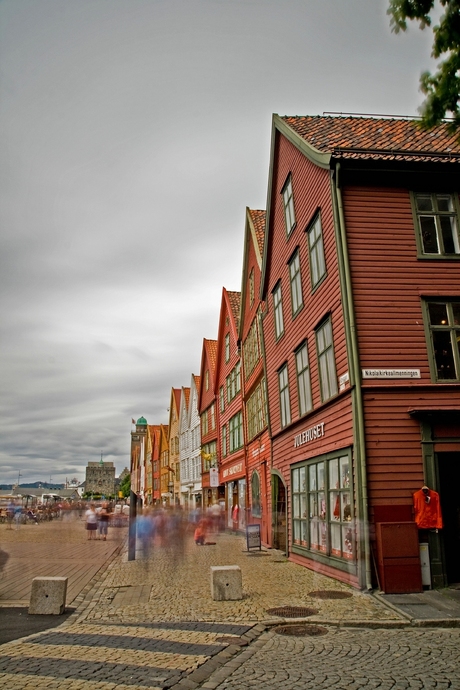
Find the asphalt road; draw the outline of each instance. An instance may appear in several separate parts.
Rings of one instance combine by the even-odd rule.
[[[28,615],[28,608],[18,607],[0,607],[0,645],[10,641],[14,640],[61,625],[75,609],[71,608],[67,608],[65,613],[61,615]]]

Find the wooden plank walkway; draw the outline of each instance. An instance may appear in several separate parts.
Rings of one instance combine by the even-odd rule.
[[[52,576],[61,576],[68,577],[66,604],[70,606],[87,584],[107,563],[112,555],[118,548],[126,533],[125,528],[114,528],[109,531],[109,538],[105,542],[100,540],[88,541],[83,525],[80,521],[66,523],[56,521],[37,525],[24,525],[18,530],[8,530],[2,525],[0,531],[0,606],[24,606],[29,604],[33,577]]]

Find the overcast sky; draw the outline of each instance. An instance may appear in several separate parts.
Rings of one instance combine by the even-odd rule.
[[[418,86],[419,72],[430,67],[431,35],[414,25],[398,37],[390,32],[385,0],[0,0],[0,204],[1,208],[0,321],[0,483],[20,481],[82,479],[87,461],[112,460],[118,473],[129,464],[131,419],[144,415],[150,424],[167,423],[170,387],[189,386],[192,372],[199,374],[202,338],[216,338],[222,287],[240,290],[245,207],[265,208],[272,113],[298,115],[338,112],[415,115],[422,99]]]

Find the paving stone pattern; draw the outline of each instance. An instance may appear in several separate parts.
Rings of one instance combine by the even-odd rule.
[[[111,560],[77,597],[78,609],[59,627],[0,645],[0,688],[7,690],[130,690],[154,689],[191,690],[202,688],[225,690],[282,690],[382,688],[450,688],[460,690],[460,629],[411,629],[406,617],[382,604],[377,598],[354,590],[341,583],[288,561],[279,551],[265,551],[262,559],[247,553],[244,537],[219,533],[214,546],[196,547],[192,536],[179,546],[156,544],[147,559],[138,551],[136,561],[127,561],[126,551]],[[327,634],[320,637],[294,637],[277,635],[271,626],[299,622],[269,613],[276,607],[307,607],[318,611],[300,622],[327,626]],[[210,587],[210,566],[237,565],[242,569],[243,600],[214,602]],[[319,590],[347,593],[346,599],[319,599],[312,595]],[[37,530],[43,540],[51,529]],[[76,542],[83,540],[80,527],[79,536],[69,535]],[[17,536],[25,543],[26,531]],[[94,550],[103,544],[93,543]]]
[[[382,690],[460,689],[460,629],[424,630],[370,630],[329,627],[327,635],[319,637],[289,637],[278,635],[272,630],[263,634],[251,647],[214,674],[200,687],[215,690],[317,690],[321,689],[352,690],[378,688]]]

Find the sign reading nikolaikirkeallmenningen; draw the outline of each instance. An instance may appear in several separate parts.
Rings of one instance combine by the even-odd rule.
[[[363,379],[421,379],[421,374],[420,369],[394,369],[372,368],[366,368],[361,370]]]

